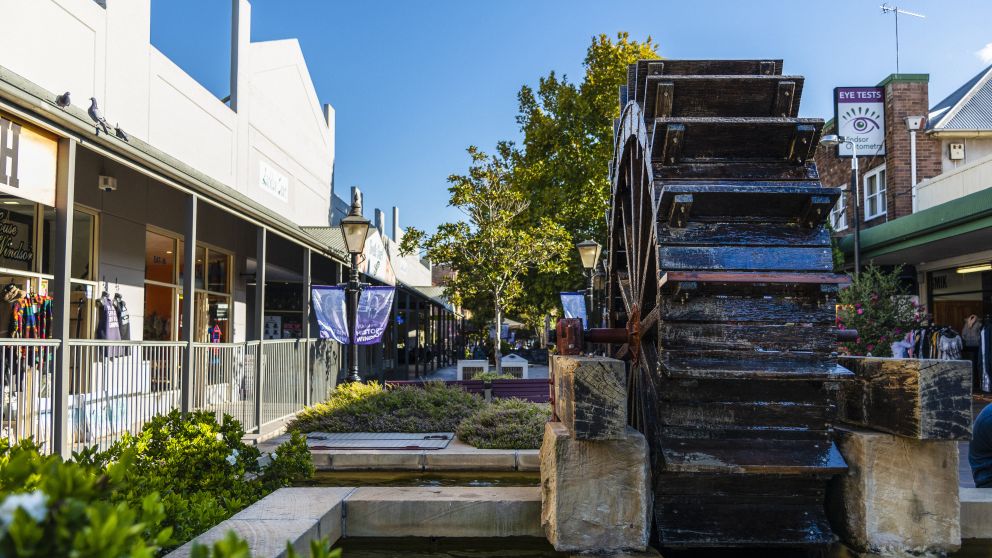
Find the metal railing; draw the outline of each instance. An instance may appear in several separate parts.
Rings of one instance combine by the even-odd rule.
[[[12,443],[31,437],[49,452],[53,433],[51,388],[53,383],[57,350],[60,343],[54,340],[0,339],[0,392],[2,399],[0,410],[0,437],[6,438]]]
[[[325,399],[335,386],[340,366],[340,346],[328,340],[305,339],[221,343],[185,343],[181,342],[69,340],[66,346],[68,399],[66,440],[70,451],[92,446],[106,448],[126,432],[137,432],[152,417],[182,408],[183,361],[191,350],[190,410],[202,410],[231,415],[241,422],[246,432],[266,433],[310,403]],[[47,451],[58,451],[52,444],[59,426],[53,415],[53,381],[60,368],[57,362],[60,340],[0,339],[0,392],[3,398],[0,410],[0,436],[13,442],[32,436]]]
[[[69,376],[69,448],[74,451],[91,446],[106,447],[126,432],[137,432],[152,417],[181,407],[181,376],[183,356],[187,348],[185,343],[174,342],[110,341],[70,340],[68,344]]]

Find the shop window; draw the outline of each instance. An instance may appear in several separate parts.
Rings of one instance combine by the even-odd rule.
[[[847,213],[846,192],[842,191],[833,209],[830,211],[830,222],[831,226],[834,231],[842,231],[848,228],[847,219]],[[842,185],[842,190],[845,188]]]
[[[37,209],[37,204],[7,195],[0,195],[0,267],[9,270],[32,272],[36,271],[35,267],[34,254],[37,232],[35,228]]]
[[[887,210],[886,203],[886,170],[885,165],[881,165],[865,174],[863,179],[864,185],[865,211],[865,220],[869,220],[886,214]]]
[[[72,249],[70,267],[71,290],[70,295],[70,337],[76,339],[93,339],[96,333],[97,313],[96,301],[99,291],[96,279],[97,213],[77,207],[74,211],[72,234]]]
[[[177,313],[177,297],[179,290],[179,282],[176,265],[177,247],[177,238],[148,229],[146,233],[145,258],[145,289],[143,339],[148,340],[170,341],[176,339],[177,329],[175,317]]]

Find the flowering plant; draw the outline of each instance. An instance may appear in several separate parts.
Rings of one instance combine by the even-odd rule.
[[[925,309],[909,296],[899,279],[901,266],[888,272],[871,264],[852,280],[851,285],[839,292],[836,323],[838,329],[856,329],[859,335],[855,340],[840,343],[840,352],[850,355],[892,356],[891,344],[903,339],[907,332],[919,326],[928,318]]]

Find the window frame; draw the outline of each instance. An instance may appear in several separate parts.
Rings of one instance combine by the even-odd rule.
[[[831,228],[836,232],[844,231],[849,228],[848,217],[848,210],[847,197],[848,189],[846,184],[839,187],[841,193],[837,201],[829,214]],[[837,222],[842,222],[844,226],[838,226]]]
[[[886,164],[884,163],[864,173],[862,179],[862,183],[864,206],[864,220],[866,221],[887,215],[887,201],[886,197],[887,193],[887,179]],[[881,211],[869,215],[870,207],[869,199],[875,199],[878,207],[883,207],[885,208]],[[873,194],[869,194],[868,185],[870,178],[876,178],[876,192]]]

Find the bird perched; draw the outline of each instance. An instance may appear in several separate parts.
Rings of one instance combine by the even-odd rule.
[[[95,97],[91,97],[91,104],[88,110],[89,117],[96,123],[96,132],[98,136],[101,129],[106,134],[110,133],[108,124],[101,112],[99,108]]]
[[[119,139],[125,142],[129,142],[129,138],[125,131],[120,127],[118,122],[114,129],[115,136]]]
[[[66,92],[57,96],[55,100],[56,104],[61,108],[65,108],[70,105],[70,92]]]

